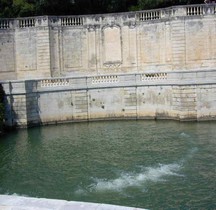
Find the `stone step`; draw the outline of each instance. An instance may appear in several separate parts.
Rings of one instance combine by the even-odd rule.
[[[119,206],[103,204],[95,203],[75,202],[73,201],[57,200],[52,199],[36,198],[24,197],[18,196],[0,195],[0,209],[9,210],[19,210],[23,209],[28,210],[34,210],[32,209],[39,210],[90,210],[139,210],[143,210],[145,209],[134,208]]]

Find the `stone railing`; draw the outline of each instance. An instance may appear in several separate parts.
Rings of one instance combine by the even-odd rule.
[[[18,24],[19,28],[22,28],[35,27],[35,22],[36,22],[35,18],[25,18],[23,19],[19,19],[18,21],[19,23]]]
[[[167,78],[167,73],[149,73],[147,74],[142,74],[141,77],[141,81],[153,81],[162,80],[166,80]]]
[[[138,22],[151,21],[163,19],[168,19],[173,17],[184,16],[195,16],[212,15],[216,14],[216,4],[200,4],[198,5],[191,5],[181,6],[177,6],[166,8],[153,10],[141,11],[136,12],[136,19]]]
[[[44,16],[24,18],[12,19],[0,19],[0,30],[4,30],[12,28],[17,28],[22,29],[35,27],[40,26],[56,26],[60,27],[81,26],[97,24],[102,24],[107,23],[108,18],[113,18],[113,14],[103,14],[101,15],[94,15],[72,16]],[[197,5],[176,6],[167,8],[151,10],[141,11],[126,13],[116,13],[115,16],[119,16],[123,21],[130,22],[140,22],[160,20],[166,20],[170,18],[183,16],[184,17],[195,16],[216,15],[216,4],[201,4]],[[112,20],[117,21],[120,19],[118,18]],[[124,20],[126,16],[127,20]]]
[[[116,86],[123,87],[121,86],[140,85],[140,86],[147,85],[154,85],[173,84],[177,85],[186,84],[198,84],[215,83],[216,79],[216,70],[212,70],[208,71],[195,71],[173,72],[144,73],[136,74],[130,74],[108,75],[92,76],[82,77],[78,77],[56,78],[51,79],[33,80],[38,83],[37,87],[41,90],[45,89],[56,89],[63,88],[70,89],[70,88],[74,89],[79,88],[77,89],[88,88],[109,87]]]
[[[137,14],[138,18],[139,21],[143,21],[152,20],[161,19],[161,15],[162,11],[160,10],[153,10],[151,11],[144,11]]]
[[[190,6],[186,7],[186,14],[187,16],[202,15],[204,14],[204,6],[203,5],[201,6]]]
[[[87,89],[121,87],[141,86],[182,85],[190,85],[215,84],[216,78],[216,70],[206,70],[204,71],[197,71],[165,72],[160,72],[156,73],[148,72],[150,73],[130,74],[109,75],[78,77],[57,78],[39,79],[40,80],[14,81],[10,82],[6,81],[0,81],[3,84],[6,94],[10,94],[10,90],[14,94],[23,92],[25,95],[25,89],[29,87],[29,91],[51,91],[67,89],[75,90],[77,89],[81,90],[81,89],[85,90]],[[10,88],[11,84],[14,87]]]
[[[83,25],[84,21],[83,19],[85,18],[81,17],[62,17],[60,18],[61,20],[61,26],[78,26]]]
[[[112,75],[108,76],[97,76],[92,78],[92,84],[98,84],[113,83],[118,83],[119,81],[118,76]]]
[[[1,20],[0,18],[0,29],[6,29],[10,28],[10,20],[8,19],[3,19]]]
[[[69,79],[44,79],[46,80],[41,80],[40,83],[40,87],[60,87],[69,86]]]

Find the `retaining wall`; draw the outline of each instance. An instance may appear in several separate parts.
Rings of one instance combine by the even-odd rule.
[[[15,81],[2,82],[6,95],[6,124],[10,126],[14,125],[19,127],[23,127],[41,124],[52,124],[70,121],[72,122],[81,121],[118,119],[166,119],[189,120],[216,120],[216,70],[210,70],[206,71],[169,72],[148,73],[142,74],[122,74],[84,77],[71,77],[63,78]]]
[[[150,71],[197,70],[215,69],[216,63],[216,4],[206,4],[204,5],[195,5],[179,6],[162,9],[126,13],[80,16],[63,16],[57,17],[51,16],[35,17],[12,19],[0,19],[0,80],[11,79],[31,79],[48,77],[79,76],[108,74],[106,75],[132,73],[142,73]]]

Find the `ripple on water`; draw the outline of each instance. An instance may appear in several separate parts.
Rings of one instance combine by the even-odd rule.
[[[216,202],[215,179],[216,123],[181,123],[170,121],[126,121],[123,122],[108,122],[71,124],[36,128],[19,131],[13,135],[8,134],[3,141],[0,141],[0,193],[27,195],[35,197],[57,198],[58,199],[119,204],[119,205],[140,207],[154,209],[216,209],[212,207]]]

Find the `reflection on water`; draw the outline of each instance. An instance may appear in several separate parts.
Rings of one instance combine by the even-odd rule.
[[[216,209],[216,183],[215,170],[216,159],[215,155],[216,147],[216,122],[194,123],[182,123],[171,121],[118,121],[112,122],[81,123],[35,128],[12,133],[0,139],[0,194],[14,194],[30,196],[105,203],[140,207],[152,209]]]

